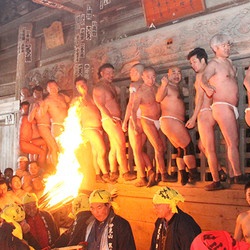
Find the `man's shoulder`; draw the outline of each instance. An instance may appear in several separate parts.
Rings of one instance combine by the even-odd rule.
[[[106,90],[106,88],[102,82],[100,82],[96,83],[93,87],[93,91],[101,91]]]
[[[250,210],[242,212],[238,215],[237,220],[243,220],[247,218],[250,220]]]
[[[124,218],[119,215],[116,214],[114,217],[113,222],[116,222],[121,225],[129,225],[129,222]]]
[[[207,67],[209,67],[217,65],[219,62],[218,63],[218,58],[215,57],[211,59],[208,63],[205,69],[206,72]]]

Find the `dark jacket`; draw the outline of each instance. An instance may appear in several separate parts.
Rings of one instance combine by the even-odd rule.
[[[163,249],[164,250],[190,250],[190,247],[193,240],[201,231],[199,226],[191,216],[181,210],[181,209],[177,208],[179,213],[175,213],[173,217],[168,222],[162,218],[158,218],[155,223],[155,227],[152,238],[151,243],[151,250]]]
[[[80,242],[84,242],[85,241],[85,237],[87,226],[90,221],[90,219],[92,216],[91,212],[89,211],[82,211],[77,214],[76,219],[71,227],[62,234],[56,241],[53,245],[53,248],[57,248],[61,247],[78,245]]]
[[[90,222],[87,229],[86,237],[88,244],[87,250],[91,250],[107,249],[114,250],[134,250],[136,249],[133,235],[132,230],[128,221],[121,217],[116,215],[112,209],[108,217],[105,221],[105,224],[101,235],[95,235],[99,222],[95,219]],[[94,240],[98,238],[101,240],[99,243]]]

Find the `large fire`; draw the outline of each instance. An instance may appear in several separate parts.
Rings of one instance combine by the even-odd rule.
[[[40,206],[52,209],[55,209],[68,202],[77,196],[79,188],[83,179],[83,175],[80,171],[80,165],[76,156],[76,151],[79,147],[83,140],[81,134],[81,128],[78,110],[79,101],[77,101],[68,109],[68,115],[64,123],[64,132],[60,135],[59,140],[61,151],[58,158],[58,163],[56,167],[56,173],[48,177],[45,181],[46,186],[43,195],[40,200]]]

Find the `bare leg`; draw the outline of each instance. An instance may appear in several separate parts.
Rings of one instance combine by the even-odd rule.
[[[238,176],[242,174],[240,167],[239,154],[238,145],[239,141],[238,134],[238,129],[237,122],[235,118],[235,115],[231,107],[230,107],[226,105],[215,105],[213,108],[213,115],[218,124],[225,139],[227,146],[228,158],[231,164],[233,170],[234,176]]]
[[[119,122],[114,123],[112,120],[108,119],[104,121],[103,122],[103,127],[107,134],[108,134],[110,142],[110,153],[115,154],[116,158],[117,161],[123,173],[123,176],[125,180],[132,180],[136,178],[136,176],[132,174],[129,173],[128,164],[126,154],[126,145],[125,136],[122,130],[121,123]],[[113,163],[115,162],[110,162],[110,165],[111,172],[116,172],[115,166],[111,164],[111,163],[115,164]],[[111,159],[109,155],[109,160]]]
[[[133,124],[130,120],[129,122],[129,125],[128,132],[130,144],[132,148],[134,156],[135,163],[137,167],[138,173],[138,177],[142,178],[145,177],[146,177],[145,171],[145,167],[146,167],[143,155],[143,152],[142,135],[143,132],[136,134],[134,129]],[[140,124],[139,121],[138,124]]]
[[[143,153],[143,146],[146,140],[146,136],[143,131],[141,125],[140,119],[138,119],[137,122],[141,129],[141,133],[136,133],[133,124],[130,119],[129,124],[128,132],[129,136],[130,144],[132,148],[134,156],[135,163],[137,167],[139,180],[135,185],[139,187],[143,186],[147,186],[150,187],[154,185],[155,185],[155,172],[153,171],[153,167],[151,162],[148,156],[144,151]],[[148,170],[149,180],[147,180],[146,174],[145,170],[147,166]],[[145,164],[147,163],[148,165]]]
[[[55,166],[56,166],[58,162],[58,147],[56,142],[54,138],[51,133],[50,128],[48,126],[44,126],[40,125],[38,127],[39,132],[41,136],[45,141],[49,149],[49,156],[50,160],[54,167]]]
[[[198,120],[198,129],[200,136],[201,143],[203,147],[204,153],[207,158],[213,181],[217,182],[220,181],[218,171],[219,170],[218,166],[218,162],[216,154],[215,146],[214,129],[215,122],[212,116],[212,115],[211,111],[204,111],[199,115]]]
[[[146,119],[141,119],[143,130],[153,147],[155,152],[155,158],[157,167],[159,170],[161,174],[165,174],[167,172],[165,166],[163,152],[164,154],[163,144],[159,132],[155,126],[153,122],[145,120]]]
[[[20,141],[20,148],[24,153],[33,154],[31,155],[37,154],[38,156],[38,162],[41,167],[44,166],[46,159],[46,147],[45,143],[43,139],[33,139],[35,140],[31,140],[31,142]]]

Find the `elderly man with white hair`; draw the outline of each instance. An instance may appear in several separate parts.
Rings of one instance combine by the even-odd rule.
[[[153,198],[153,202],[155,211],[158,218],[155,223],[155,228],[152,237],[150,250],[190,250],[190,246],[193,240],[201,231],[200,227],[190,215],[182,211],[177,205],[180,201],[184,202],[183,196],[173,189],[169,187],[163,187],[157,191]]]

